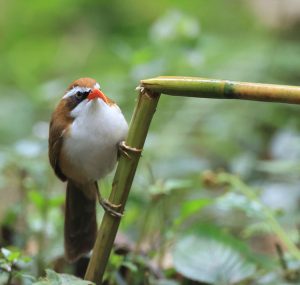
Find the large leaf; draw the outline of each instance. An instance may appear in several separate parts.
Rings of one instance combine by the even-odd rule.
[[[86,281],[68,274],[59,274],[49,269],[46,269],[46,277],[32,284],[33,285],[92,285],[95,283],[88,281]]]
[[[177,242],[174,248],[173,253],[174,265],[177,271],[190,279],[208,283],[222,285],[233,284],[249,277],[255,272],[255,266],[244,258],[243,258],[241,254],[229,245],[218,240],[210,239],[206,237],[201,237],[190,235],[191,236],[186,236]]]

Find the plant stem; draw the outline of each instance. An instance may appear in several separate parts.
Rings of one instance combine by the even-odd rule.
[[[158,77],[141,81],[139,98],[131,121],[126,145],[138,149],[142,149],[146,138],[147,133],[161,93],[169,95],[205,98],[226,99],[238,99],[259,101],[278,102],[296,104],[300,104],[300,88],[293,86],[287,86],[267,84],[249,83],[238,82],[190,77]],[[98,234],[94,247],[92,256],[87,269],[85,279],[92,281],[99,285],[102,283],[103,276],[118,228],[121,219],[105,213]],[[135,173],[140,156],[139,152],[130,152],[130,158],[121,157],[116,171],[112,186],[112,191],[108,201],[114,204],[121,204],[120,212],[123,212]],[[289,249],[293,252],[295,256],[300,257],[300,253],[295,246],[290,240],[272,215],[266,211],[265,213],[277,234],[285,241]]]
[[[103,276],[108,260],[117,232],[120,222],[120,218],[114,217],[107,213],[105,213],[99,229],[96,241],[93,249],[93,253],[86,272],[85,279],[94,282],[98,285],[102,283]],[[126,145],[138,149],[142,149],[145,141],[152,118],[159,100],[160,94],[151,92],[148,90],[143,90],[139,95],[132,118],[129,129]],[[120,212],[123,212],[132,183],[141,153],[129,151],[130,158],[121,155],[112,185],[112,191],[109,198],[110,202],[117,205],[121,204]]]
[[[300,87],[293,86],[266,84],[241,82],[238,82],[226,80],[219,80],[194,77],[175,77],[158,77],[149,79],[141,80],[141,86],[155,92],[176,96],[196,97],[200,98],[223,99],[235,99],[286,103],[295,104],[300,104]]]
[[[6,285],[11,285],[12,278],[13,276],[11,271],[10,270],[9,274]]]

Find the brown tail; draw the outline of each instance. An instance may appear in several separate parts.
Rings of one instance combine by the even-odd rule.
[[[94,189],[95,191],[89,191],[92,189],[81,189],[82,187],[69,180],[67,183],[66,195],[65,216],[64,238],[65,250],[65,257],[69,262],[73,262],[92,249],[96,238],[97,229],[96,212],[96,188]],[[84,186],[91,188],[96,186],[96,184]],[[88,198],[84,193],[90,194]]]

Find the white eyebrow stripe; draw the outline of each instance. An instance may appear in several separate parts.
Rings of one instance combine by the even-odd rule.
[[[100,84],[97,82],[94,86],[95,89],[100,89]]]
[[[72,96],[79,92],[88,92],[92,89],[87,87],[75,86],[77,87],[74,87],[70,90],[67,92],[66,93],[62,98],[64,99],[68,97]]]

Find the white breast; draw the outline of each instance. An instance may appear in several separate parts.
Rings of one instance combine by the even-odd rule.
[[[71,114],[75,119],[64,141],[63,148],[63,152],[65,155],[65,160],[61,166],[63,171],[67,177],[79,182],[83,183],[87,181],[94,181],[103,177],[113,170],[117,160],[118,144],[126,138],[128,129],[127,123],[123,115],[117,105],[108,106],[102,99],[97,99],[90,101],[84,100],[73,110]]]

